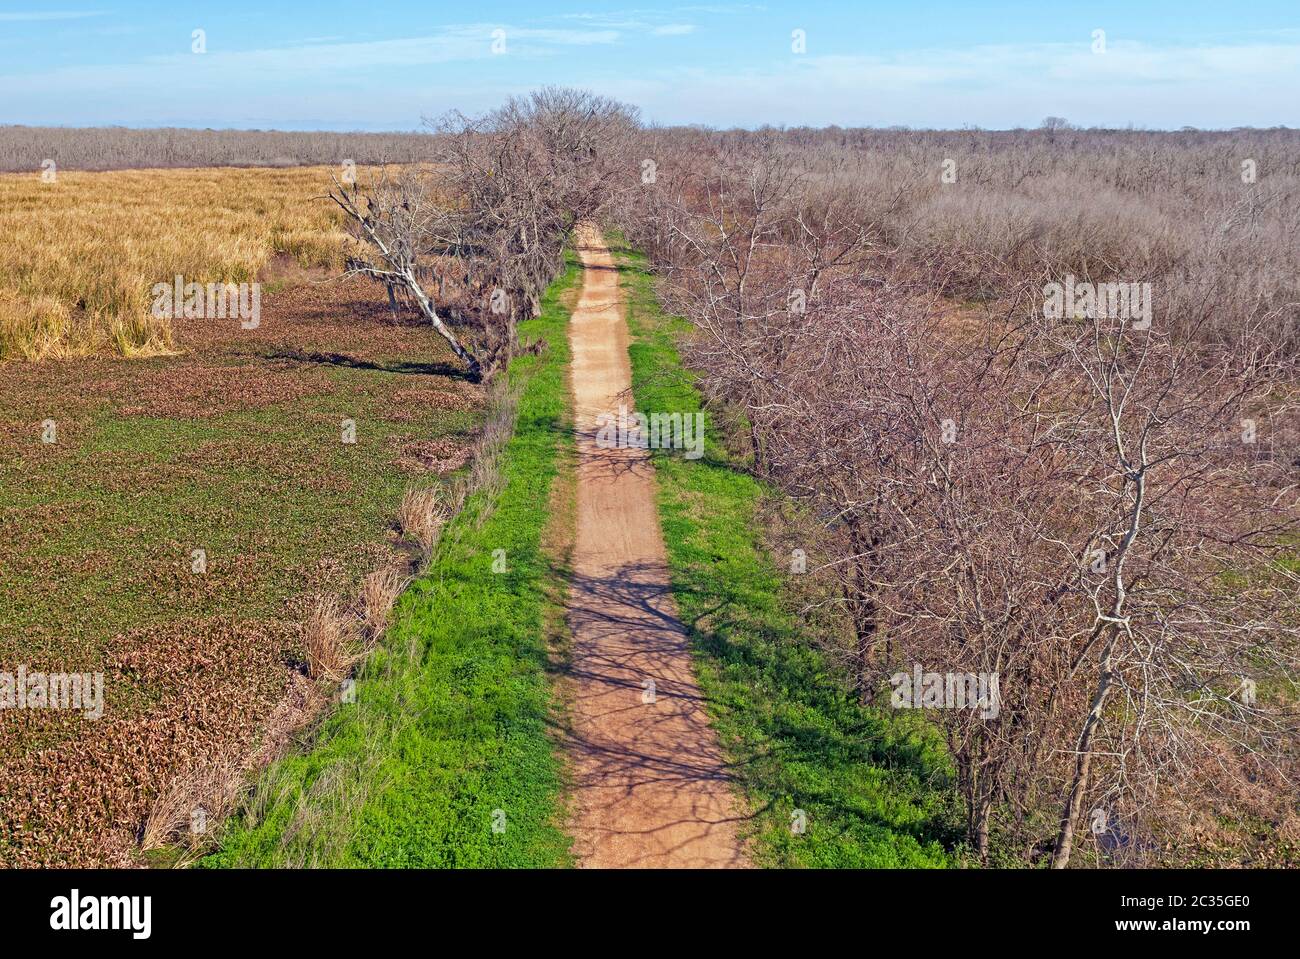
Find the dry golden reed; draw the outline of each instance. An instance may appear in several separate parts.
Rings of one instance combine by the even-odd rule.
[[[0,234],[6,238],[6,254],[0,261],[0,360],[77,356],[111,348],[128,355],[167,351],[173,346],[169,323],[150,314],[152,286],[180,275],[188,282],[252,282],[263,265],[278,252],[294,256],[302,265],[340,267],[343,237],[337,216],[326,203],[312,199],[324,193],[335,170],[328,167],[280,169],[183,169],[56,173],[53,182],[43,181],[39,173],[0,175]]]
[[[333,683],[341,682],[358,659],[357,644],[360,623],[353,614],[345,610],[334,597],[321,597],[311,611],[304,626],[303,638],[307,654],[308,673],[312,679]]]

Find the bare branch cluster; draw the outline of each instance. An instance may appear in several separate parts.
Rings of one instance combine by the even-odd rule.
[[[398,290],[417,307],[475,378],[489,375],[506,363],[517,347],[517,322],[538,315],[543,291],[563,268],[566,246],[575,223],[600,215],[628,177],[625,153],[637,124],[635,111],[617,102],[575,89],[544,88],[476,119],[455,112],[433,123],[438,148],[429,163],[397,170],[383,169],[367,182],[338,183],[330,196],[348,218],[356,244],[349,268],[387,283],[393,303]],[[468,327],[472,340],[463,345],[450,324]]]
[[[1199,796],[1198,815],[1233,802],[1238,814],[1287,819],[1296,758],[1293,700],[1300,618],[1293,561],[1297,519],[1294,341],[1279,332],[1276,301],[1241,304],[1229,335],[1215,310],[1162,306],[1153,322],[1096,311],[1054,316],[1044,308],[1044,284],[1068,263],[1049,250],[920,244],[897,227],[914,198],[889,182],[845,176],[837,151],[811,157],[794,132],[686,138],[649,132],[643,149],[659,151],[658,176],[626,210],[626,230],[653,254],[668,303],[696,326],[689,354],[716,413],[746,427],[753,470],[805,505],[820,527],[821,574],[833,577],[849,638],[837,648],[862,700],[875,700],[897,676],[917,671],[997,677],[997,703],[934,713],[948,735],[967,809],[971,845],[987,859],[993,830],[1024,859],[1068,865],[1086,823],[1090,853],[1112,860],[1163,855],[1160,845],[1195,829],[1185,818],[1188,796]],[[1125,260],[1099,260],[1078,274],[1095,281],[1128,279]],[[954,296],[979,292],[983,301],[963,304]]]

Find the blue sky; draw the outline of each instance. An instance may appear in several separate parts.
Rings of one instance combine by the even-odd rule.
[[[661,4],[550,0],[527,2],[284,2],[160,3],[82,0],[0,0],[0,123],[318,129],[407,130],[453,107],[476,112],[546,82],[586,87],[635,103],[648,121],[729,126],[786,125],[1033,126],[1051,114],[1085,125],[1157,127],[1300,126],[1300,2],[1293,0],[1056,3],[924,0]],[[206,53],[193,53],[194,30],[204,30]],[[795,30],[806,36],[806,50],[794,51]],[[1094,50],[1097,30],[1104,31],[1104,53]]]

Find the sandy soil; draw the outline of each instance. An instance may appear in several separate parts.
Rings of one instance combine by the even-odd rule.
[[[628,337],[616,272],[611,256],[594,230],[580,234],[585,283],[570,325],[578,448],[577,513],[568,616],[573,636],[570,736],[567,744],[574,781],[571,830],[582,867],[730,867],[747,865],[736,831],[738,815],[725,764],[693,674],[688,639],[669,591],[664,544],[656,510],[653,468],[643,450],[598,448],[595,437],[600,413],[617,413],[621,401],[631,407]]]

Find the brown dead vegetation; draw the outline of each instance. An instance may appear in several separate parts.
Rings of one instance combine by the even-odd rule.
[[[813,132],[712,134],[663,130],[646,136],[645,153],[658,159],[658,179],[637,196],[623,223],[660,269],[669,306],[696,324],[686,352],[719,421],[742,427],[743,455],[754,472],[801,505],[816,542],[802,547],[825,579],[804,612],[829,611],[821,636],[863,701],[888,703],[892,677],[913,671],[1001,676],[1000,711],[936,710],[931,716],[947,735],[966,809],[968,843],[983,862],[1128,863],[1293,862],[1297,766],[1295,695],[1300,648],[1295,552],[1300,516],[1295,477],[1298,320],[1293,241],[1300,218],[1300,142],[1293,130],[1204,135],[1070,133],[1068,146],[1044,134]],[[1080,282],[1152,283],[1155,298],[1149,326],[1125,315],[1049,316],[1044,285],[1070,274]],[[1269,172],[1256,183],[1240,176],[1246,156]],[[942,181],[944,157],[957,157],[954,179]]]
[[[427,562],[439,540],[453,509],[440,488],[432,487],[424,489],[410,489],[404,496],[397,518],[398,527],[405,537],[419,545]]]
[[[461,468],[469,461],[471,452],[468,448],[448,439],[412,441],[401,445],[399,454],[394,462],[402,469],[417,473],[449,473]]]
[[[0,483],[17,494],[0,506],[0,568],[7,578],[38,575],[65,609],[64,624],[0,631],[0,666],[104,671],[105,715],[100,721],[58,709],[0,713],[0,830],[5,836],[0,862],[9,866],[128,866],[141,864],[141,850],[177,844],[181,864],[206,848],[206,834],[192,831],[192,812],[199,807],[212,830],[257,769],[283,754],[339,694],[339,683],[381,639],[406,576],[392,567],[399,560],[381,525],[341,555],[317,555],[288,568],[274,522],[262,517],[236,554],[213,554],[203,577],[188,570],[190,542],[158,540],[145,520],[127,522],[131,552],[125,576],[117,542],[64,554],[61,543],[83,523],[104,523],[105,503],[87,496],[26,504],[26,498],[66,482],[89,484],[97,496],[150,498],[185,489],[201,490],[234,466],[289,496],[304,482],[346,498],[356,494],[347,475],[318,468],[313,450],[223,429],[210,439],[178,437],[163,455],[132,447],[133,424],[139,416],[208,428],[228,417],[331,401],[340,391],[333,369],[372,371],[378,375],[347,389],[392,424],[411,424],[390,438],[395,447],[432,442],[415,431],[440,410],[472,415],[482,406],[482,390],[442,375],[444,355],[419,325],[393,322],[381,288],[362,280],[332,281],[288,277],[264,299],[261,328],[178,320],[174,355],[144,359],[103,356],[7,365],[0,383]],[[185,610],[218,606],[229,614],[104,629],[100,605],[138,590],[153,603]],[[259,594],[271,576],[292,578],[301,588],[274,611],[260,610]],[[338,418],[314,411],[299,421],[320,420],[321,434],[337,445]],[[81,599],[58,596],[107,576],[112,584]],[[40,443],[41,422],[52,415],[58,422],[58,444]],[[25,591],[12,594],[20,611],[40,598]],[[448,440],[438,451],[452,458],[465,444]],[[221,506],[237,519],[245,505],[236,499]],[[309,600],[318,595],[334,598],[315,611]],[[168,853],[151,853],[150,861],[177,861]],[[112,443],[95,439],[120,425]]]

